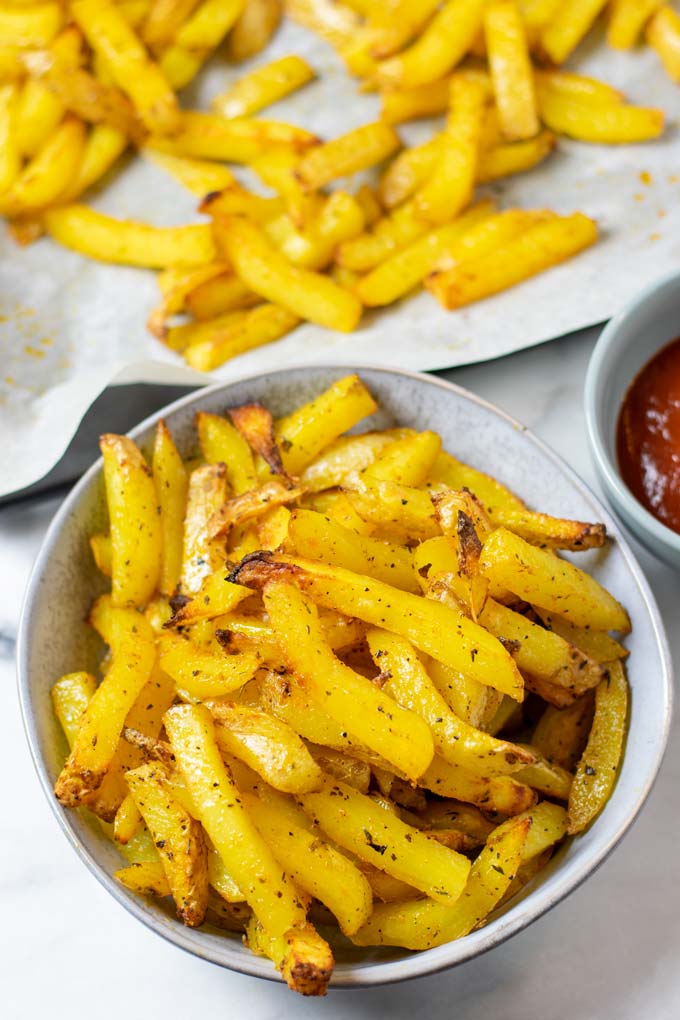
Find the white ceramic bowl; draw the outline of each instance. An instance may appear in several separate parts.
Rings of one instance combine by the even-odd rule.
[[[629,666],[632,695],[630,727],[623,765],[613,794],[602,815],[589,831],[564,845],[535,882],[485,927],[456,942],[418,954],[395,950],[360,950],[339,945],[333,985],[339,987],[369,986],[423,975],[456,965],[494,947],[545,913],[585,880],[606,858],[636,818],[656,776],[667,739],[671,707],[671,672],[669,652],[653,596],[618,527],[586,487],[560,459],[515,421],[467,391],[428,376],[367,367],[360,373],[382,407],[371,423],[375,427],[402,425],[439,431],[448,449],[511,486],[532,505],[560,515],[606,522],[612,539],[608,549],[581,554],[581,561],[627,605],[632,621]],[[99,641],[83,623],[88,607],[104,586],[91,562],[87,536],[105,525],[102,471],[98,461],[72,491],[52,523],[36,563],[25,600],[18,645],[20,695],[26,731],[39,777],[59,824],[85,865],[125,908],[160,935],[189,952],[230,969],[265,978],[277,978],[271,963],[246,951],[238,939],[209,929],[192,930],[178,923],[168,902],[139,899],[117,884],[111,874],[122,863],[113,845],[78,813],[61,809],[51,791],[67,750],[50,705],[49,688],[61,674],[76,669],[96,669]],[[345,368],[293,368],[199,391],[162,412],[185,456],[195,448],[193,417],[197,409],[218,412],[241,402],[259,400],[279,415],[313,396],[347,372]],[[148,450],[157,414],[131,432]]]
[[[621,477],[616,450],[616,434],[619,412],[628,387],[641,369],[658,351],[680,335],[680,272],[674,274],[650,286],[634,298],[626,309],[607,324],[596,344],[588,368],[585,386],[585,411],[590,445],[598,477],[614,509],[638,540],[653,553],[673,566],[680,567],[680,535],[655,518],[636,498]]]

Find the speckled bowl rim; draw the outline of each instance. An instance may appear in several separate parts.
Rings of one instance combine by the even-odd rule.
[[[674,286],[680,291],[680,272],[675,271],[649,285],[636,295],[623,310],[609,321],[598,338],[589,361],[584,387],[584,402],[587,431],[592,454],[605,486],[611,490],[611,499],[625,509],[621,510],[615,505],[615,512],[620,513],[628,528],[632,528],[632,524],[624,519],[622,513],[626,512],[644,535],[650,535],[659,546],[667,548],[676,558],[680,558],[680,535],[669,528],[651,514],[636,498],[623,480],[616,459],[605,437],[600,409],[602,391],[606,381],[605,361],[611,350],[618,346],[622,329],[643,305],[650,303],[667,287]],[[658,353],[666,342],[653,353]]]
[[[389,984],[438,973],[477,957],[503,943],[555,907],[600,867],[631,827],[645,803],[659,771],[668,740],[672,711],[672,664],[661,616],[650,588],[625,538],[619,536],[617,544],[648,611],[662,666],[663,703],[660,707],[662,723],[661,739],[647,765],[644,781],[638,786],[627,815],[606,837],[602,828],[600,841],[589,859],[555,870],[549,891],[540,886],[494,921],[460,940],[402,958],[357,969],[350,967],[333,977],[330,988],[363,988]],[[28,662],[32,609],[41,576],[67,518],[101,468],[101,458],[91,466],[64,501],[50,525],[32,571],[23,604],[17,644],[17,662],[20,708],[33,762],[44,793],[62,831],[88,870],[129,913],[169,942],[198,957],[237,972],[278,982],[282,980],[269,961],[248,953],[238,958],[237,965],[227,961],[217,952],[187,944],[180,927],[168,931],[114,880],[85,848],[71,824],[68,813],[62,811],[56,801],[40,747],[30,699]],[[512,416],[464,388],[426,374],[368,364],[361,369],[404,377],[423,385],[438,387],[493,413],[519,431],[544,454],[593,505],[604,522],[612,518],[578,475],[549,447]],[[206,387],[179,399],[148,417],[128,433],[134,437],[177,410],[202,401],[205,396],[260,377],[263,373],[252,373],[239,379]],[[289,366],[266,373],[268,378],[296,371],[332,370],[347,374],[348,365]]]

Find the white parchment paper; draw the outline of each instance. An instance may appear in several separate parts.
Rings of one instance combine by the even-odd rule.
[[[560,140],[559,149],[542,167],[489,188],[503,207],[548,207],[561,212],[580,210],[598,219],[602,234],[599,244],[576,258],[509,291],[458,312],[446,313],[426,292],[378,313],[368,313],[356,334],[337,334],[306,324],[284,339],[230,361],[209,377],[193,372],[145,331],[145,322],[158,297],[153,273],[92,262],[45,239],[21,250],[5,235],[0,244],[0,430],[4,440],[0,469],[0,494],[10,493],[40,478],[60,458],[90,402],[110,381],[206,382],[291,364],[334,362],[355,366],[372,362],[425,371],[491,359],[601,321],[618,312],[643,286],[680,265],[680,145],[677,126],[680,90],[669,82],[652,50],[617,54],[595,37],[583,45],[570,66],[621,87],[632,101],[665,109],[670,124],[662,141],[637,146],[605,147]],[[376,118],[379,103],[374,96],[360,95],[329,47],[306,30],[287,23],[257,64],[290,52],[305,56],[319,72],[319,80],[263,115],[302,124],[326,138]],[[156,167],[135,156],[86,201],[108,213],[169,226],[199,220],[195,198]],[[206,108],[209,99],[244,71],[215,59],[183,101],[185,106]],[[398,129],[410,145],[432,134],[432,120]],[[254,185],[255,179],[243,170],[243,179]]]

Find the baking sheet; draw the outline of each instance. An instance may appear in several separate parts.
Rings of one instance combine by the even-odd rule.
[[[596,34],[580,48],[570,66],[621,87],[632,101],[664,108],[670,124],[662,140],[639,146],[592,146],[560,139],[558,151],[540,168],[485,189],[497,197],[501,206],[548,207],[564,213],[579,209],[599,220],[601,242],[578,257],[511,290],[463,310],[446,314],[429,294],[422,293],[380,312],[367,313],[356,334],[337,334],[306,324],[282,340],[234,359],[208,377],[194,372],[145,331],[145,322],[158,296],[153,272],[96,264],[45,239],[21,250],[5,235],[0,242],[0,429],[5,441],[0,466],[0,495],[15,491],[40,478],[61,456],[91,400],[111,381],[207,382],[292,364],[335,362],[354,367],[369,363],[410,369],[433,370],[492,359],[610,318],[643,286],[680,265],[680,145],[677,125],[680,91],[665,76],[653,51],[620,53],[604,48]],[[299,123],[329,138],[378,116],[378,99],[358,93],[329,46],[304,29],[287,22],[267,51],[253,65],[293,52],[302,55],[319,71],[319,80],[263,115]],[[195,198],[156,167],[134,157],[87,201],[101,211],[167,226],[199,220]],[[206,108],[209,99],[250,66],[232,68],[217,57],[183,98],[184,106]],[[433,121],[398,128],[409,145],[431,136]],[[253,186],[255,177],[236,171]]]

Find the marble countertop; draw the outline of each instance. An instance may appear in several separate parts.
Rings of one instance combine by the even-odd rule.
[[[161,1017],[182,1020],[200,1008],[204,1015],[276,1020],[315,1017],[361,1020],[407,1017],[425,1008],[432,1020],[455,1016],[456,1020],[609,1020],[673,1020],[680,1015],[680,818],[677,795],[680,784],[680,735],[676,721],[660,778],[638,823],[603,868],[556,910],[498,949],[453,971],[404,984],[363,991],[332,991],[325,1000],[300,1000],[281,986],[230,973],[183,953],[144,928],[121,908],[83,867],[59,831],[35,777],[23,733],[16,696],[13,655],[21,601],[29,570],[58,501],[49,499],[0,510],[0,775],[4,775],[0,838],[0,984],[3,1016],[11,1020],[85,1018],[112,1020],[127,1009],[132,1019]],[[597,330],[589,331],[488,364],[450,371],[447,377],[501,406],[527,424],[561,454],[587,482],[596,487],[588,451],[581,402],[584,373]],[[680,669],[679,576],[638,549],[670,634],[676,666]]]

